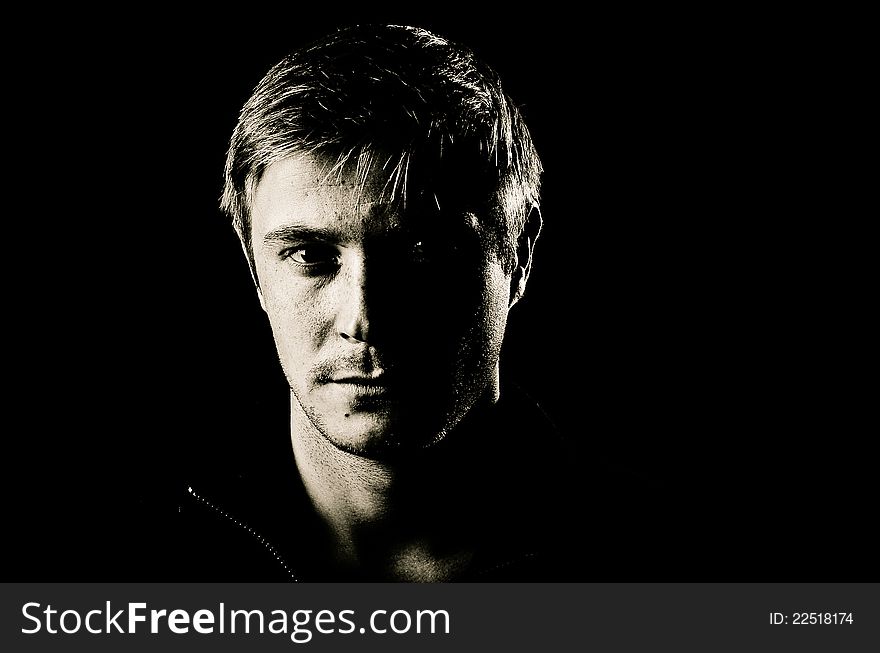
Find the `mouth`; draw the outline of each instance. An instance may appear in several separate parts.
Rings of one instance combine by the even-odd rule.
[[[389,382],[389,376],[383,372],[380,372],[369,375],[363,374],[342,374],[335,376],[328,381],[327,385],[334,387],[345,394],[350,395],[364,397],[381,397],[389,393],[391,389]]]
[[[377,376],[347,376],[338,378],[334,378],[330,380],[331,383],[340,384],[345,384],[369,387],[387,387],[388,385],[386,375],[382,374]]]

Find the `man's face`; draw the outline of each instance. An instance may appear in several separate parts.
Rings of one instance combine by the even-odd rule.
[[[263,306],[269,318],[280,360],[295,401],[314,426],[337,447],[362,455],[379,455],[390,449],[424,447],[445,434],[481,399],[497,391],[497,363],[510,302],[510,277],[492,252],[489,233],[471,212],[456,207],[455,199],[429,192],[409,192],[405,203],[388,201],[384,177],[374,174],[358,187],[353,169],[328,178],[322,160],[299,154],[270,165],[257,186],[252,207],[252,239],[255,270]]]

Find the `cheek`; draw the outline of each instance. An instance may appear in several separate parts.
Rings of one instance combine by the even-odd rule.
[[[278,350],[287,364],[305,362],[305,358],[318,349],[327,336],[331,322],[328,308],[323,306],[319,294],[301,289],[294,284],[267,283],[263,288],[263,296],[266,311]]]
[[[473,313],[474,320],[468,338],[473,344],[469,345],[479,347],[480,358],[487,357],[486,363],[494,365],[494,359],[499,352],[505,329],[509,300],[509,279],[504,273],[500,265],[492,264],[484,272],[479,301],[479,309]]]
[[[510,286],[511,280],[509,276],[504,273],[503,269],[499,263],[491,263],[483,270],[483,305],[487,314],[498,316],[501,315],[506,316],[510,297]]]

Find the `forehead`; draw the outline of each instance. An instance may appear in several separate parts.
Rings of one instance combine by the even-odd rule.
[[[255,189],[252,208],[252,230],[255,239],[271,231],[293,224],[316,228],[329,229],[354,236],[364,229],[390,230],[404,228],[406,219],[399,200],[395,201],[391,182],[375,168],[361,175],[354,164],[336,171],[330,163],[308,155],[295,155],[273,163],[267,167]]]
[[[329,159],[299,153],[275,162],[266,168],[255,189],[251,209],[251,234],[254,242],[260,242],[268,235],[293,227],[330,231],[341,240],[356,240],[391,231],[463,229],[485,235],[476,214],[458,197],[410,184],[404,197],[394,177],[389,178],[387,167],[381,157],[374,157],[373,164],[365,172],[358,169],[356,162],[339,169]],[[452,194],[460,195],[456,188]]]

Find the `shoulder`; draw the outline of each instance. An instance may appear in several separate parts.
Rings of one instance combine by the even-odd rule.
[[[602,456],[590,440],[597,432],[585,423],[583,431],[568,433],[560,431],[535,401],[515,386],[505,405],[505,423],[518,425],[506,432],[514,434],[521,452],[519,476],[527,490],[518,503],[522,531],[534,554],[507,568],[499,568],[493,575],[500,579],[506,576],[515,580],[620,582],[662,580],[690,575],[699,556],[700,542],[694,537],[695,527],[681,518],[680,501],[658,475],[641,474]]]
[[[181,559],[177,567],[181,579],[238,582],[243,581],[266,582],[295,580],[288,563],[272,542],[249,521],[247,515],[211,498],[205,490],[189,486],[180,494],[175,529],[179,540],[176,549]]]
[[[151,519],[147,542],[140,546],[145,549],[138,564],[139,576],[148,573],[151,581],[170,582],[288,582],[294,579],[285,559],[263,533],[252,525],[239,500],[230,500],[238,489],[235,482],[224,488],[216,483],[204,483],[200,485],[180,484],[161,511]]]

